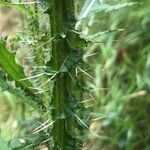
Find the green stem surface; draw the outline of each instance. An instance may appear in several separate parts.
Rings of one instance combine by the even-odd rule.
[[[73,116],[66,114],[67,110],[72,111],[68,103],[68,93],[72,92],[73,85],[73,81],[70,76],[68,72],[65,72],[57,78],[54,84],[53,93],[53,97],[51,101],[51,105],[53,106],[52,112],[52,116],[54,121],[53,131],[52,131],[54,143],[54,149],[58,149],[67,150],[72,149],[70,148],[76,149],[76,143],[73,136],[75,136],[71,133],[74,131],[74,120]],[[74,26],[72,21],[74,20],[74,0],[51,0],[50,3],[50,13],[51,35],[54,39],[52,42],[52,53],[51,64],[52,68],[56,71],[59,71],[67,58],[70,52],[70,49],[67,40],[66,41],[67,32],[73,28]]]

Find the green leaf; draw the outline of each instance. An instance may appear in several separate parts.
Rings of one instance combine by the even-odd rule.
[[[26,77],[21,66],[18,65],[15,61],[15,56],[7,50],[2,42],[0,42],[0,67],[1,67],[3,72],[8,75],[8,77],[15,81],[17,87],[19,87],[29,96],[33,99],[38,106],[44,109],[46,108],[43,105],[43,103],[39,96],[36,96],[35,94],[36,90],[35,92],[32,88],[31,90],[32,85],[30,81],[28,80],[20,80],[25,78],[26,78]],[[8,86],[8,85],[3,83],[5,82],[2,79],[2,74],[1,77],[0,83],[3,88],[6,86]]]
[[[29,95],[24,91],[18,88],[17,88],[10,83],[12,82],[7,81],[8,79],[7,80],[1,72],[0,73],[0,86],[3,92],[4,91],[8,91],[12,93],[14,95],[21,101],[27,104],[33,108],[37,110],[39,109],[39,104],[38,106],[37,100],[35,103],[35,96],[34,98]]]
[[[22,81],[20,80],[26,78],[26,77],[21,66],[18,65],[15,61],[15,56],[7,50],[2,42],[0,42],[0,67],[2,67],[3,72],[8,74],[9,78],[10,76],[12,80],[13,79],[16,83],[18,85],[24,89],[28,89],[28,92],[29,90],[32,94],[34,92],[29,88],[33,86],[32,85],[28,80],[24,80]]]
[[[7,144],[1,136],[0,134],[0,150],[9,150],[8,145]]]

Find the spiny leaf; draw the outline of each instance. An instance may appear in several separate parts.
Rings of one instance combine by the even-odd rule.
[[[29,95],[22,90],[18,88],[17,88],[14,86],[8,81],[7,80],[1,72],[0,73],[0,87],[1,87],[3,91],[7,91],[6,90],[10,92],[15,95],[18,99],[25,103],[26,103],[33,108],[37,109],[35,110],[39,110],[42,111],[39,109],[39,105],[38,107],[37,103],[34,102],[34,98]]]
[[[26,78],[25,74],[24,74],[23,70],[15,61],[15,56],[7,50],[2,42],[0,42],[0,67],[2,67],[2,70],[10,76],[8,77],[11,77],[16,83],[18,85],[25,89],[27,89],[30,91],[32,90],[28,88],[33,86],[32,85],[28,80],[24,81],[22,81],[20,80]]]
[[[42,105],[42,101],[39,97],[35,96],[35,92],[32,88],[31,90],[32,85],[30,81],[28,80],[22,80],[22,81],[20,80],[26,78],[25,74],[24,74],[23,70],[15,61],[15,56],[7,50],[2,42],[0,42],[0,67],[1,67],[3,72],[8,75],[8,77],[15,81],[16,85],[24,90],[25,94],[26,93],[33,98],[37,97],[36,102],[39,106],[40,104],[40,107],[44,108],[43,103]]]

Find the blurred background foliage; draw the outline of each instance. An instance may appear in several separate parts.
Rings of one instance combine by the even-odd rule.
[[[90,123],[83,147],[84,150],[150,150],[150,144],[150,62],[150,0],[95,0],[88,13],[82,18],[82,12],[85,12],[83,5],[92,1],[76,0],[76,15],[78,19],[76,27],[80,35],[90,41],[87,47],[83,48],[84,54],[83,60],[88,64],[87,70],[82,71],[88,87],[88,92],[84,94],[83,99],[84,106],[91,112],[89,113]],[[10,9],[10,6],[4,7],[2,2],[0,2],[1,7],[0,14],[0,35],[2,39],[6,41],[7,48],[16,53],[16,61],[24,67],[25,73],[29,76],[36,73],[35,68],[39,67],[46,63],[50,58],[50,49],[48,43],[50,36],[48,15],[44,12],[46,8],[45,3],[30,5],[25,5],[25,8],[17,9],[14,7]],[[52,140],[47,131],[49,128],[43,128],[35,134],[30,134],[44,122],[44,117],[27,105],[19,101],[17,97],[8,90],[4,90],[0,87],[0,127],[2,137],[7,141],[12,149],[38,149],[45,150],[47,141]],[[44,82],[48,79],[41,76],[40,82]],[[44,103],[47,104],[47,93],[44,93],[45,99]],[[42,84],[35,80],[31,81],[36,85]],[[43,126],[50,126],[50,119]],[[44,68],[40,68],[37,73],[42,73]],[[22,9],[28,9],[27,13]],[[42,54],[38,49],[42,49]],[[7,23],[9,24],[7,28]],[[40,139],[36,137],[41,137]]]

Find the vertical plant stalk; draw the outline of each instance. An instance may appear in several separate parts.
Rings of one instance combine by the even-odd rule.
[[[51,102],[52,108],[53,106],[52,113],[52,117],[55,122],[54,123],[52,132],[54,143],[54,149],[60,149],[64,150],[71,149],[71,148],[76,149],[76,145],[75,134],[71,133],[75,131],[74,126],[75,123],[73,115],[71,115],[67,112],[72,112],[74,111],[72,107],[70,107],[69,101],[69,97],[73,97],[68,95],[73,92],[72,91],[74,82],[71,78],[74,76],[73,73],[70,78],[69,72],[64,72],[58,77],[54,83],[53,92],[53,96]],[[54,39],[52,42],[52,53],[51,64],[52,68],[56,71],[59,71],[67,59],[68,56],[70,52],[70,48],[68,43],[66,39],[67,39],[67,32],[74,28],[74,0],[52,0],[49,2],[50,7],[50,11],[49,16],[50,14],[51,35]],[[74,69],[72,69],[72,72],[74,72]]]

